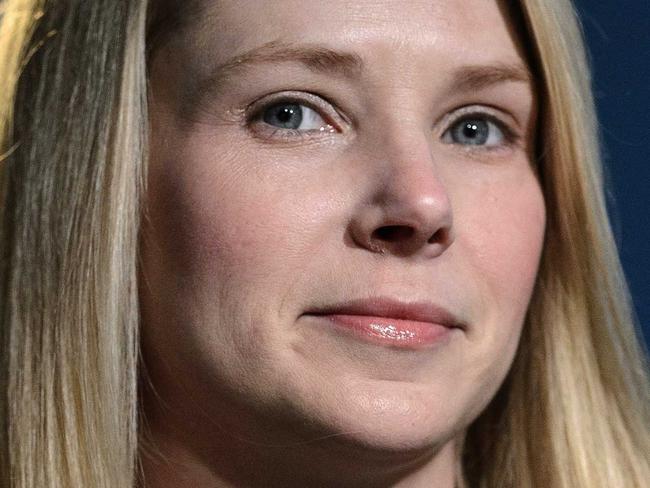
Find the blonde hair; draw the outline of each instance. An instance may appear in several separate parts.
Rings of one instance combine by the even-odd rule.
[[[143,180],[145,113],[144,25],[145,10],[142,2],[106,0],[70,0],[49,4],[41,0],[5,1],[0,37],[2,148],[0,222],[2,342],[0,346],[2,384],[0,447],[0,485],[11,487],[132,487],[137,445],[137,399],[138,315],[136,277],[137,236]]]
[[[138,359],[137,245],[146,170],[146,1],[76,0],[50,4],[44,0],[5,0],[0,36],[0,318],[0,483],[11,488],[46,487],[124,487],[136,485],[138,444],[137,399]],[[604,205],[596,122],[580,30],[569,0],[523,0],[519,3],[540,81],[542,111],[539,170],[549,215],[546,242],[536,287],[515,362],[499,393],[466,433],[458,484],[487,488],[522,487],[579,488],[642,487],[650,478],[648,425],[650,420],[647,368],[632,321],[630,303]]]

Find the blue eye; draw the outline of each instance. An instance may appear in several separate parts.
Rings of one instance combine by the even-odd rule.
[[[486,146],[490,147],[500,145],[504,143],[506,138],[503,131],[497,124],[486,117],[481,117],[473,116],[471,117],[466,117],[458,121],[447,130],[443,136],[443,140],[448,143],[470,146]]]
[[[264,123],[280,129],[305,131],[314,130],[324,130],[330,127],[316,111],[304,105],[296,103],[282,102],[270,106],[263,110],[261,117]]]

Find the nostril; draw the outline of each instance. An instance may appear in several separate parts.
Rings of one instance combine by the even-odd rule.
[[[449,232],[447,228],[442,228],[437,231],[429,238],[428,242],[429,244],[440,243],[446,242],[449,236]]]
[[[386,242],[393,242],[411,239],[415,231],[411,226],[397,225],[391,225],[389,226],[383,226],[377,229],[373,233],[373,237],[374,239]]]

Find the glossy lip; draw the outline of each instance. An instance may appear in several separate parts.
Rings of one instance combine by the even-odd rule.
[[[307,313],[311,315],[359,315],[425,322],[442,325],[448,328],[459,328],[465,330],[466,326],[463,322],[443,307],[427,302],[406,302],[384,297],[376,297],[376,298],[353,300],[344,303],[317,308]]]
[[[466,330],[466,324],[444,308],[429,302],[407,302],[385,297],[354,300],[334,305],[319,307],[309,311],[306,315],[321,317],[365,340],[381,345],[411,349],[415,349],[432,345],[439,342],[454,329]]]

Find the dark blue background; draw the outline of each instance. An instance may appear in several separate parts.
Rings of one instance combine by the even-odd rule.
[[[600,118],[609,194],[609,208],[626,275],[631,288],[636,310],[647,344],[650,343],[650,0],[574,0],[581,17],[592,65],[596,102]]]

